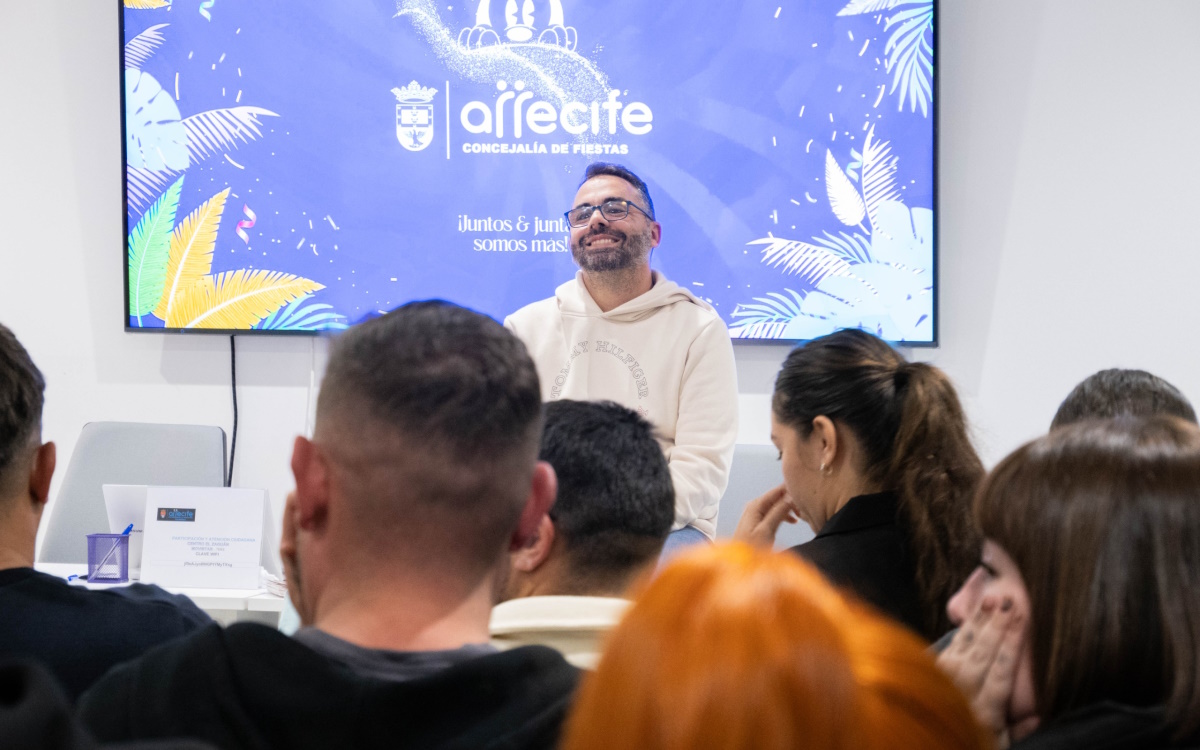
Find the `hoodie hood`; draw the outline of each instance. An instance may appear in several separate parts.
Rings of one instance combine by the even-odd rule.
[[[602,311],[589,294],[583,280],[582,271],[578,271],[575,278],[559,286],[555,293],[560,313],[565,316],[595,317],[616,322],[634,322],[650,316],[658,309],[680,302],[689,302],[709,311],[713,311],[712,307],[686,289],[669,280],[659,271],[652,271],[652,288],[647,292],[607,312]]]

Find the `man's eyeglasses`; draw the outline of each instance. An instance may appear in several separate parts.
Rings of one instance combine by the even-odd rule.
[[[587,226],[594,212],[599,209],[602,216],[609,221],[617,221],[627,218],[632,207],[652,221],[654,220],[651,215],[630,201],[618,199],[611,199],[598,206],[585,205],[574,208],[564,213],[565,218],[572,227],[581,228]]]

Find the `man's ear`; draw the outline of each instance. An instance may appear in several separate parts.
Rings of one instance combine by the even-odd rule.
[[[296,436],[291,464],[296,486],[293,513],[293,520],[298,529],[310,530],[323,524],[327,516],[331,492],[330,481],[330,468],[327,460],[317,445],[303,436]]]
[[[662,231],[662,226],[656,221],[652,221],[652,241],[651,248],[655,248],[661,243]]]
[[[311,620],[304,599],[301,577],[297,558],[298,552],[296,522],[297,515],[296,506],[296,496],[294,492],[288,494],[283,515],[282,533],[280,540],[280,553],[287,590],[292,603],[303,624],[309,624]]]
[[[47,442],[39,447],[35,452],[30,473],[29,486],[29,493],[39,512],[48,501],[51,482],[56,465],[56,445],[52,442]]]
[[[536,532],[526,541],[525,545],[510,554],[510,562],[513,570],[522,573],[531,573],[538,569],[549,557],[556,538],[556,529],[552,520],[548,514],[544,514],[541,519]]]
[[[528,542],[539,530],[543,517],[547,515],[556,498],[557,492],[557,478],[552,467],[547,462],[539,461],[534,468],[530,491],[510,543],[510,551],[515,551],[526,546]]]

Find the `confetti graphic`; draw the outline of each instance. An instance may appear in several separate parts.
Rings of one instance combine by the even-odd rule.
[[[257,218],[255,214],[247,204],[243,204],[243,213],[247,218],[243,220],[239,220],[236,225],[235,232],[239,238],[241,238],[245,244],[249,245],[249,236],[244,230],[255,226]]]

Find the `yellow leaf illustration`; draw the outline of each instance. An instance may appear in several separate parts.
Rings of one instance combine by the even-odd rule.
[[[203,277],[192,285],[180,291],[165,324],[170,328],[248,329],[279,308],[299,297],[324,288],[322,284],[294,275],[271,271],[242,269]]]
[[[173,314],[173,307],[180,292],[191,287],[211,272],[212,256],[223,210],[230,189],[227,188],[201,205],[176,226],[171,238],[166,280],[164,292],[154,314],[162,320],[168,320]]]
[[[133,9],[154,9],[170,6],[170,0],[124,0],[124,6]]]

